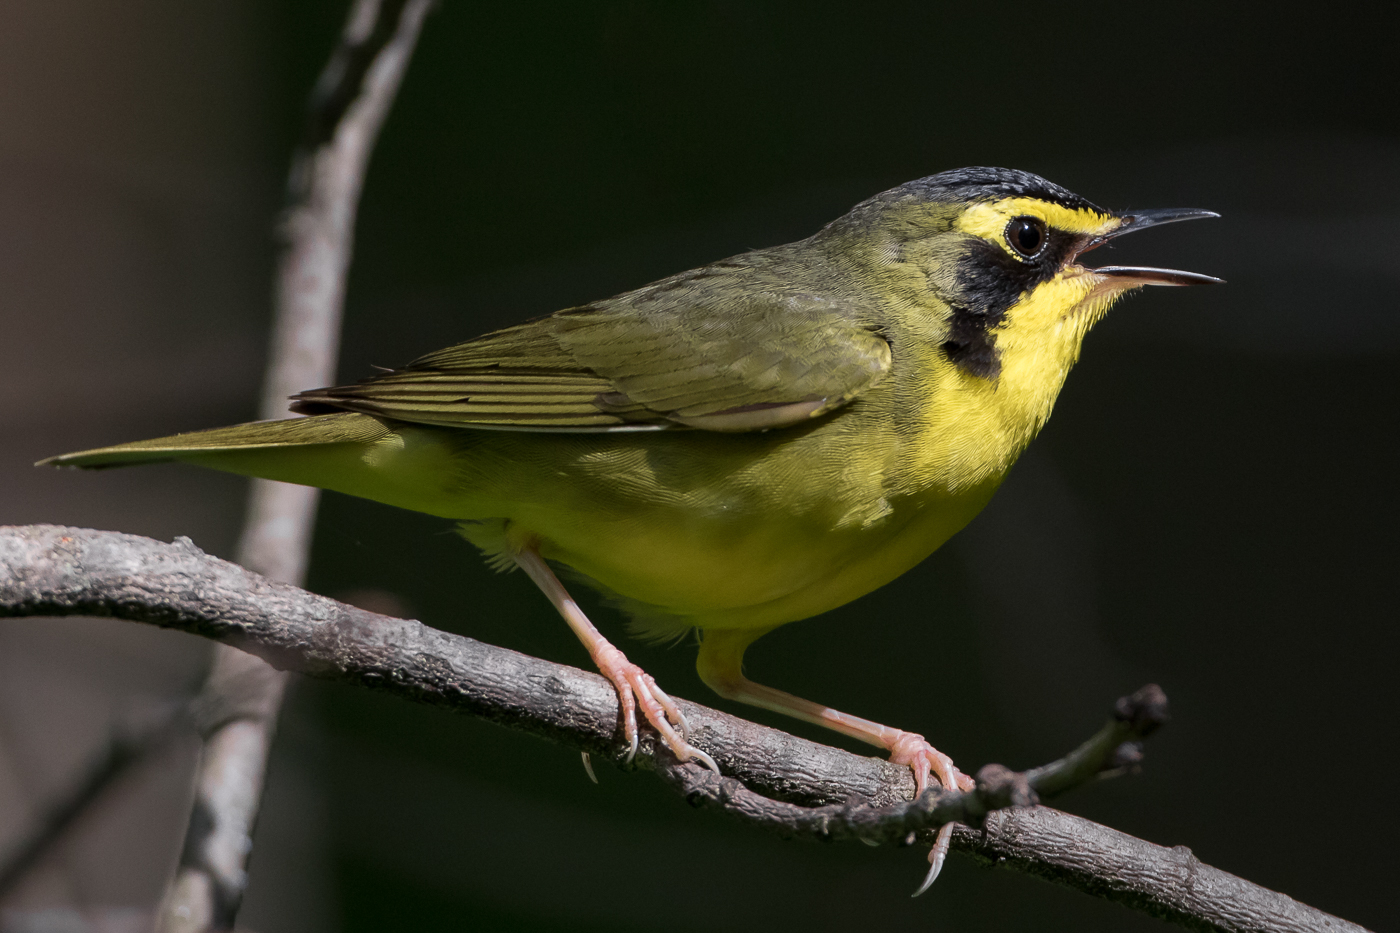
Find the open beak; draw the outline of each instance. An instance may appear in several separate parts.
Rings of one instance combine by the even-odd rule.
[[[1108,280],[1105,284],[1115,288],[1125,288],[1147,285],[1180,286],[1204,284],[1224,284],[1225,280],[1212,276],[1184,271],[1149,267],[1115,266],[1107,266],[1088,269],[1091,273]]]
[[[1145,285],[1181,286],[1203,284],[1223,284],[1224,280],[1203,274],[1151,267],[1107,266],[1085,270],[1104,279],[1103,285],[1117,290]],[[1164,224],[1188,220],[1220,217],[1216,212],[1196,209],[1158,209],[1133,212],[1122,216],[1120,225],[1110,232],[1094,238],[1079,251],[1081,255],[1121,235]]]

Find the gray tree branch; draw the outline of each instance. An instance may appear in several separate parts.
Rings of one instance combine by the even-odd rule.
[[[283,249],[278,270],[271,351],[261,403],[262,418],[287,417],[287,398],[297,391],[334,382],[344,297],[358,203],[373,146],[403,78],[432,0],[355,0],[341,38],[312,95],[304,138],[293,160],[288,187],[288,207],[281,226]],[[198,701],[206,708],[231,711],[204,733],[194,804],[179,865],[158,911],[158,933],[193,933],[232,930],[246,884],[246,867],[265,771],[287,678],[248,653],[220,647]],[[254,479],[238,555],[239,562],[275,580],[300,584],[304,575],[320,490]]]
[[[1019,806],[986,812],[989,805],[1029,803],[1033,792],[1055,793],[1104,771],[1132,764],[1135,742],[1163,717],[1150,693],[1127,704],[1103,731],[1062,761],[1018,775],[983,769],[973,795],[929,793],[915,802],[909,769],[821,745],[678,699],[694,730],[692,741],[715,757],[726,777],[717,778],[697,766],[677,764],[646,730],[636,762],[680,789],[690,802],[795,836],[903,841],[909,832],[954,819],[982,824],[954,833],[953,847],[989,865],[1034,874],[1196,930],[1262,933],[1362,931],[1360,927],[1201,863],[1184,847],[1164,848],[1045,806]],[[616,692],[602,677],[430,628],[418,622],[381,616],[282,584],[205,554],[186,539],[167,544],[124,534],[48,526],[0,527],[0,616],[103,615],[190,632],[252,654],[280,669],[390,692],[410,700],[464,712],[622,763],[627,750],[620,736]]]

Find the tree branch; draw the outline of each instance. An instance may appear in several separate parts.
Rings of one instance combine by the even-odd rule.
[[[376,615],[268,579],[203,553],[185,538],[170,545],[135,536],[52,526],[0,527],[0,616],[65,615],[109,616],[191,632],[256,655],[280,669],[387,691],[408,699],[460,711],[621,762],[627,753],[620,734],[616,693],[602,677],[426,627],[419,622]],[[1098,773],[1132,764],[1133,743],[1162,719],[1160,704],[1150,692],[1125,705],[1105,729],[1062,761],[1018,775],[983,770],[973,794],[929,794],[912,803],[913,783],[908,769],[834,749],[678,699],[694,730],[691,741],[718,760],[726,778],[716,778],[696,766],[676,763],[647,729],[636,762],[685,792],[688,800],[791,835],[903,841],[911,828],[933,827],[950,818],[976,823],[980,806],[1031,801],[1030,792],[1057,793]],[[1197,930],[1269,933],[1363,929],[1200,862],[1185,847],[1164,848],[1049,808],[1032,806],[986,812],[980,828],[955,832],[953,846],[988,864],[1025,871]]]
[[[67,790],[42,813],[31,831],[5,853],[0,853],[0,898],[17,885],[79,818],[104,797],[107,790],[136,765],[166,748],[178,737],[189,732],[187,709],[183,704],[178,708],[166,711],[154,721],[116,728],[106,747],[90,761]]]
[[[432,0],[355,0],[340,41],[311,96],[304,139],[293,160],[288,187],[288,207],[280,229],[284,243],[278,271],[271,351],[260,413],[266,420],[286,417],[288,395],[334,381],[347,273],[350,264],[358,201],[375,140],[401,83]],[[232,930],[247,882],[246,866],[268,758],[287,679],[246,653],[220,648],[197,702],[207,708],[227,711],[206,733],[195,783],[195,801],[178,868],[158,911],[160,933]],[[238,562],[276,580],[300,584],[304,576],[320,490],[254,479],[238,555]]]
[[[1060,760],[1022,774],[994,763],[978,770],[975,791],[962,792],[931,788],[918,798],[877,807],[846,802],[822,806],[802,806],[763,797],[732,778],[722,778],[693,762],[679,762],[666,755],[652,759],[651,766],[694,805],[716,809],[789,837],[834,841],[858,839],[869,844],[909,842],[912,834],[954,822],[979,828],[991,812],[1011,807],[1033,807],[1040,799],[1067,791],[1101,776],[1118,774],[1141,759],[1141,741],[1167,720],[1167,699],[1159,687],[1151,684],[1119,702],[1113,719],[1083,745]]]

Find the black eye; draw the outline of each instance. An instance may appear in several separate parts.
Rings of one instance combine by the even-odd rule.
[[[1048,231],[1045,222],[1035,217],[1024,216],[1011,219],[1005,231],[1005,237],[1009,245],[1022,256],[1029,259],[1038,255],[1048,241]]]

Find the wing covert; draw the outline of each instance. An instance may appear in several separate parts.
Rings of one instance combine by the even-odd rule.
[[[351,386],[315,390],[297,395],[294,409],[306,413],[352,410],[410,422],[451,426],[524,430],[605,431],[688,427],[716,431],[754,431],[791,425],[838,408],[878,381],[890,368],[890,345],[878,334],[855,323],[853,310],[812,294],[739,291],[732,299],[695,304],[692,291],[675,287],[681,276],[617,298],[562,312],[425,355],[401,370],[385,373]]]

